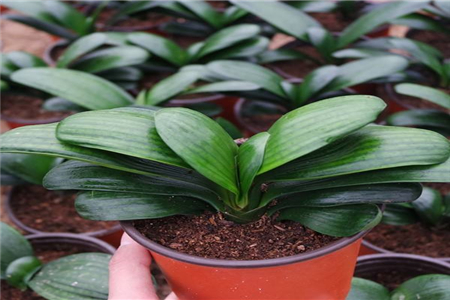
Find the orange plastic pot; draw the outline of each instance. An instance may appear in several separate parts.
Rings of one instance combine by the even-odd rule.
[[[148,249],[163,273],[172,289],[180,300],[215,299],[259,299],[334,300],[344,300],[349,292],[362,237],[364,232],[349,238],[344,238],[318,250],[306,253],[288,257],[264,260],[248,261],[240,261],[209,259],[181,253],[162,246],[146,238],[135,229],[130,221],[121,222],[124,230],[136,241]]]

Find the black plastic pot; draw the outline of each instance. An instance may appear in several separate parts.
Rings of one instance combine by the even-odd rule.
[[[96,238],[82,235],[78,234],[64,233],[46,233],[44,234],[37,234],[27,235],[26,238],[34,245],[44,245],[61,244],[65,244],[77,246],[81,246],[86,249],[93,252],[100,252],[108,254],[114,254],[117,249],[105,242]]]
[[[11,205],[12,200],[13,202],[14,195],[17,191],[18,187],[13,187],[9,192],[6,198],[4,203],[5,211],[10,220],[19,228],[25,232],[29,234],[44,235],[53,235],[56,233],[44,232],[33,228],[26,225],[20,220],[16,216],[13,211]],[[97,238],[107,242],[112,245],[117,246],[120,244],[120,239],[123,232],[122,232],[120,224],[118,224],[110,228],[81,234],[76,234],[68,233],[67,234],[71,235],[89,237]],[[64,236],[66,233],[62,233]]]
[[[428,274],[443,274],[450,275],[450,264],[440,260],[418,255],[406,254],[375,254],[359,257],[358,259],[355,271],[355,277],[363,277],[370,276],[377,273],[381,273],[393,271],[400,271],[411,274],[412,276],[416,276]]]
[[[131,221],[120,222],[125,232],[137,242],[148,249],[168,281],[172,289],[180,299],[296,299],[301,300],[324,299],[344,300],[350,288],[350,282],[352,277],[361,239],[366,232],[360,233],[352,237],[340,239],[320,249],[306,253],[287,257],[263,260],[246,260],[242,261],[205,258],[186,254],[167,248],[143,236],[133,225]]]
[[[43,56],[44,61],[49,65],[51,66],[55,66],[57,60],[56,53],[59,49],[63,49],[67,48],[70,44],[71,43],[67,40],[59,40],[49,45],[45,50]]]

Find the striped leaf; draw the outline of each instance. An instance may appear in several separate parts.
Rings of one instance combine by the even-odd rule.
[[[270,136],[267,144],[265,156],[263,164],[258,174],[264,173],[318,149],[354,131],[375,120],[377,116],[386,106],[382,100],[376,97],[368,96],[344,96],[317,102],[297,109],[288,113],[278,120],[269,130]]]
[[[403,83],[395,86],[395,90],[397,93],[417,98],[426,100],[439,105],[445,108],[450,109],[450,95],[443,91],[423,85],[407,83]]]
[[[390,300],[390,294],[388,289],[381,285],[375,282],[368,280],[360,278],[352,278],[352,283],[350,292],[345,300],[370,300],[374,299],[381,300]]]
[[[418,216],[415,212],[411,204],[409,203],[402,203],[400,204],[391,204],[386,206],[383,214],[382,223],[392,225],[400,226],[418,223],[420,220]]]
[[[187,167],[186,163],[165,144],[156,131],[154,118],[155,110],[131,107],[107,110],[83,112],[69,117],[59,123],[56,132],[56,136],[60,141],[88,148],[97,149],[131,156],[182,167]]]
[[[179,67],[180,67],[186,64],[188,59],[187,52],[185,51],[170,39],[167,39],[155,34],[136,32],[138,33],[133,33],[128,36],[128,40],[133,43],[145,49],[151,53]]]
[[[415,211],[422,221],[429,224],[433,225],[437,225],[441,222],[445,208],[443,198],[440,193],[440,192],[432,188],[424,187],[423,191],[419,198],[413,202],[411,204]]]
[[[367,126],[328,146],[301,158],[292,163],[280,167],[266,176],[272,180],[309,180],[369,171],[373,170],[415,165],[429,165],[445,162],[450,154],[450,144],[446,138],[432,131],[408,128],[380,126]]]
[[[209,118],[200,113],[188,109],[180,108],[173,108],[169,109],[162,109],[156,113],[155,118],[157,131],[163,141],[188,164],[199,173],[228,190],[237,195],[239,194],[236,177],[236,173],[235,158],[237,154],[237,146],[225,130],[218,124]]]
[[[185,197],[178,197],[158,195],[151,195],[132,193],[125,193],[98,191],[87,191],[79,194],[76,200],[75,206],[78,213],[84,218],[92,220],[127,220],[150,219],[161,218],[176,215],[183,215],[198,214],[212,208],[203,201]]]
[[[393,291],[390,300],[414,300],[418,299],[441,300],[448,300],[449,296],[450,276],[441,274],[432,274],[426,275],[419,276],[409,280],[402,284],[396,289]]]
[[[33,250],[29,242],[15,229],[6,224],[7,223],[0,222],[0,236],[1,246],[0,250],[1,260],[0,262],[1,266],[1,279],[6,279],[6,270],[9,264],[19,258],[33,255]]]
[[[108,278],[109,274],[108,267],[111,256],[107,254],[99,253],[82,253],[64,257],[46,264],[29,282],[29,287],[43,297],[49,300],[59,300],[63,299],[72,300],[77,300],[108,299]]]
[[[31,68],[17,71],[10,77],[13,81],[48,93],[52,95],[60,97],[73,102],[90,110],[105,109],[126,106],[132,104],[132,97],[117,86],[99,77],[79,71],[61,69],[41,68]]]
[[[429,129],[440,133],[449,137],[450,133],[450,116],[448,113],[441,111],[426,109],[418,109],[416,110],[409,110],[396,113],[389,116],[386,120],[388,125],[401,126],[410,126]]]
[[[45,178],[44,185],[47,189],[54,190],[87,190],[154,195],[179,196],[183,196],[195,198],[208,202],[217,209],[221,208],[222,204],[219,200],[219,196],[207,186],[199,185],[197,181],[186,177],[185,181],[158,176],[132,174],[125,172],[97,166],[91,164],[73,161],[69,161],[52,169]],[[209,183],[205,179],[205,185]]]
[[[1,170],[18,177],[30,183],[35,184],[41,185],[43,177],[47,174],[50,169],[57,163],[57,159],[51,157],[39,155],[23,154],[1,153]]]
[[[373,227],[379,223],[382,217],[382,212],[376,205],[368,204],[362,204],[358,205],[349,205],[326,207],[305,207],[289,208],[281,211],[279,215],[278,219],[283,220],[290,220],[301,223],[303,225],[317,232],[328,235],[339,237],[350,236]]]

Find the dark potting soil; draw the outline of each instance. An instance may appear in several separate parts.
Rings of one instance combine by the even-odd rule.
[[[264,216],[256,222],[245,224],[237,224],[224,219],[221,213],[208,213],[198,216],[177,216],[151,220],[142,220],[134,221],[134,226],[144,235],[150,239],[166,247],[187,254],[208,258],[235,260],[258,260],[285,257],[307,252],[321,248],[338,239],[337,238],[320,234],[306,228],[298,223],[289,221],[276,221],[275,217]]]
[[[337,13],[333,13],[329,12],[331,13],[310,13],[309,15],[315,19],[321,24],[323,25],[323,27],[329,31],[334,32],[340,32],[342,31],[355,20],[351,19],[343,18],[342,14]]]
[[[88,252],[92,252],[92,250],[88,248],[83,246],[79,246],[71,244],[55,244],[34,244],[33,247],[36,256],[44,263],[46,263],[55,260],[64,256],[75,254]],[[2,281],[1,286],[1,299],[8,300],[46,300],[30,289],[23,291],[16,288],[11,287],[4,281]]]
[[[186,36],[174,34],[175,35],[171,35],[170,39],[182,48],[186,49],[192,45],[196,43],[204,41],[207,37],[200,37]],[[177,21],[180,22],[184,22],[183,20],[181,21]]]
[[[281,76],[285,78],[304,78],[305,76],[319,67],[316,63],[308,59],[298,59],[292,60],[281,61],[265,64],[265,66],[271,69],[277,73]],[[294,49],[318,59],[320,59],[320,56],[314,48],[310,46],[304,45]]]
[[[1,109],[1,114],[8,118],[14,118],[26,120],[39,120],[65,118],[73,113],[68,111],[60,112],[49,111],[42,109],[43,100],[39,98],[27,95],[11,94],[2,94]]]
[[[382,272],[378,272],[362,276],[358,276],[358,277],[370,280],[378,283],[389,289],[391,291],[395,289],[400,285],[406,281],[422,274],[418,273],[415,273],[410,270],[386,270]]]
[[[430,45],[438,49],[443,53],[445,58],[450,57],[450,34],[443,33],[423,30],[413,31],[409,35],[408,33],[408,37]]]
[[[33,185],[19,186],[15,191],[10,204],[12,210],[17,218],[26,225],[37,230],[47,232],[62,232],[81,233],[97,231],[110,228],[117,224],[117,222],[97,221],[93,221],[84,219],[79,216],[74,207],[75,194],[65,194],[47,190],[41,186]]]
[[[402,253],[406,253],[422,255],[433,257],[450,257],[450,249],[448,246],[448,242],[450,239],[450,225],[442,227],[428,227],[425,225],[420,223],[410,224],[411,225],[397,226],[384,224],[380,224],[373,228],[365,238],[369,242],[381,248],[391,251]]]

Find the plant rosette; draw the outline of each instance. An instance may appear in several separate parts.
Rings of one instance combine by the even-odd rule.
[[[73,234],[52,234],[32,235],[24,237],[16,230],[2,222],[1,227],[1,264],[2,296],[35,297],[28,288],[47,300],[58,300],[64,297],[83,300],[92,299],[108,299],[108,266],[111,255],[115,252],[115,248],[97,239]]]
[[[450,194],[446,195],[442,195],[439,191],[429,187],[424,187],[421,196],[413,202],[409,203],[386,205],[382,221],[383,227],[376,228],[372,234],[368,235],[363,243],[363,248],[366,248],[365,253],[381,253],[404,252],[431,256],[446,260],[450,260],[450,255],[446,246],[447,239],[444,234],[448,231],[450,216]],[[414,232],[413,236],[407,232]],[[443,188],[448,190],[448,187],[443,186]],[[380,241],[380,235],[384,236]]]
[[[355,271],[355,277],[352,281],[352,288],[346,300],[369,300],[373,299],[382,300],[411,300],[416,299],[449,300],[450,272],[450,264],[423,256],[399,254],[378,254],[359,258]]]
[[[280,262],[277,258],[239,261],[223,260],[228,267],[220,270],[212,257],[213,263],[205,267],[192,264],[193,268],[209,270],[207,287],[197,276],[186,276],[180,281],[170,266],[176,263],[171,259],[157,258],[172,288],[180,298],[271,298],[275,299],[298,298],[298,287],[302,288],[305,299],[344,299],[349,290],[361,236],[381,220],[382,214],[378,205],[388,202],[395,203],[416,200],[423,190],[419,182],[450,182],[450,145],[448,140],[435,132],[419,129],[370,125],[386,106],[381,99],[370,96],[345,96],[321,101],[293,110],[281,118],[266,132],[253,136],[239,147],[221,126],[203,114],[184,108],[167,108],[156,110],[143,107],[128,107],[79,113],[57,124],[19,128],[1,135],[1,152],[33,153],[70,159],[54,168],[45,176],[44,187],[53,190],[80,190],[75,205],[80,215],[88,219],[129,221],[158,219],[171,216],[200,214],[206,211],[217,211],[234,224],[255,222],[266,213],[279,221],[288,220],[298,223],[318,233],[340,239],[335,243],[313,251],[280,259],[308,265],[309,272],[299,274],[291,263],[281,263],[279,276],[268,275],[241,278],[236,272],[257,272]],[[220,280],[225,273],[232,280],[222,291],[208,283]],[[277,287],[287,280],[289,284],[281,291]],[[203,261],[198,255],[179,254]],[[246,280],[255,280],[247,289]],[[186,281],[196,279],[195,283],[186,285]]]

